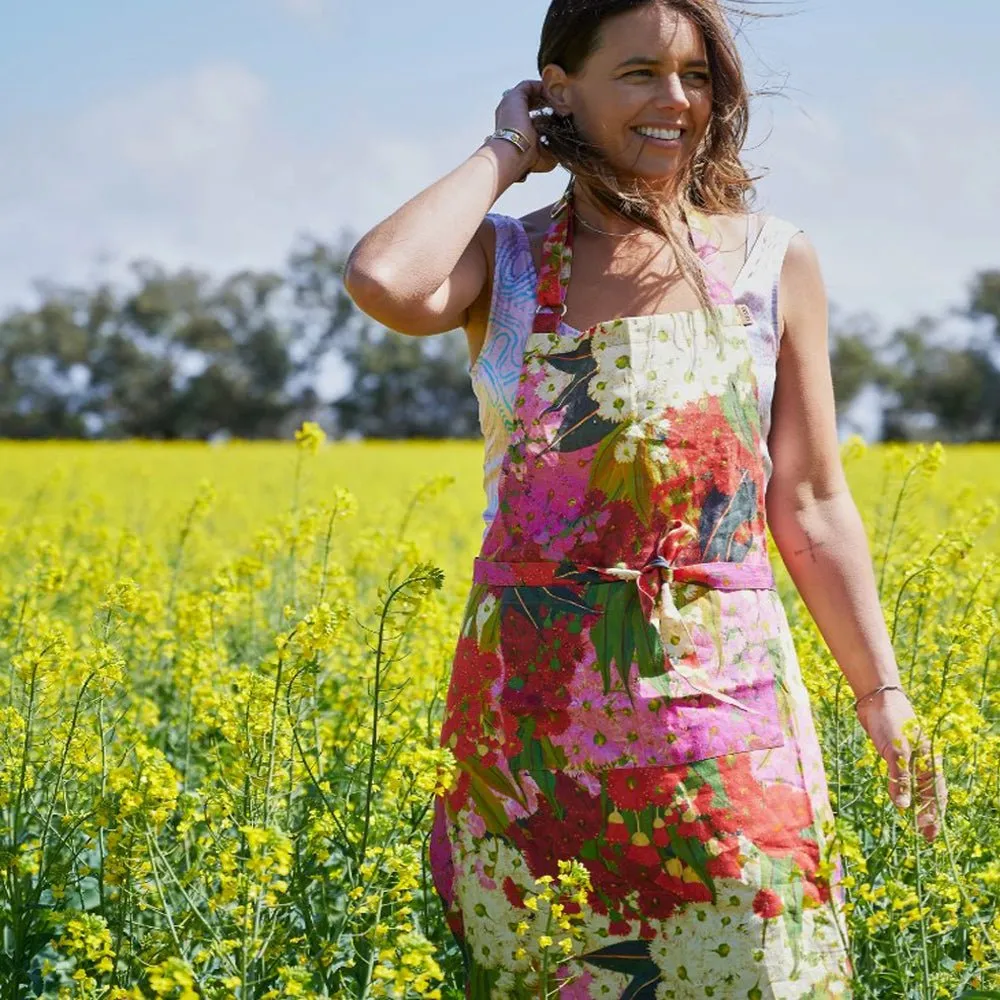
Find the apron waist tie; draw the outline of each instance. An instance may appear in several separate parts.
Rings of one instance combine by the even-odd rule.
[[[547,561],[537,562],[502,562],[477,557],[474,562],[473,582],[498,586],[546,586],[628,579],[636,579],[657,569],[663,569],[668,580],[678,584],[695,583],[715,589],[727,591],[749,589],[774,590],[776,586],[772,566],[768,563],[749,564],[717,561],[674,566],[655,559],[642,568],[612,567],[595,567],[577,563]]]
[[[773,570],[769,563],[746,564],[718,561],[674,566],[662,553],[662,546],[642,568],[616,567],[597,567],[567,562],[501,562],[476,557],[473,578],[475,583],[501,586],[534,587],[615,580],[634,580],[638,588],[640,603],[647,619],[660,636],[665,660],[665,673],[659,677],[644,677],[639,680],[640,687],[647,696],[669,693],[669,672],[681,677],[696,691],[750,714],[761,713],[714,686],[700,665],[694,637],[681,610],[676,605],[671,584],[695,583],[719,590],[776,590]]]

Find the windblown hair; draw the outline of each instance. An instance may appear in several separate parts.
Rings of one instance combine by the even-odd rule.
[[[732,214],[747,210],[756,178],[750,178],[740,159],[749,124],[749,95],[740,58],[722,0],[552,0],[545,18],[538,55],[539,74],[549,64],[557,64],[570,76],[581,72],[588,58],[601,46],[601,25],[612,17],[658,3],[689,18],[703,33],[712,80],[713,97],[710,121],[699,149],[683,166],[677,181],[677,202],[682,211],[692,207],[714,214]],[[532,123],[553,157],[573,175],[574,184],[582,181],[597,202],[622,219],[644,227],[664,238],[673,250],[680,272],[693,282],[705,307],[715,313],[699,259],[686,242],[676,238],[667,206],[638,182],[621,178],[599,148],[587,141],[577,129],[572,115],[536,114]]]

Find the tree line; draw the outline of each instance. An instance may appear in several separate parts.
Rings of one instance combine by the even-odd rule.
[[[359,311],[344,290],[342,276],[353,238],[346,233],[335,244],[310,237],[297,241],[279,270],[243,270],[218,278],[190,267],[172,270],[150,259],[133,262],[127,282],[96,281],[88,287],[39,282],[35,307],[9,309],[0,318],[0,438],[160,439],[285,438],[304,420],[318,420],[333,437],[420,438],[471,438],[479,435],[478,406],[467,372],[468,352],[461,330],[438,337],[407,337],[380,327]],[[962,345],[951,344],[942,330],[948,317],[925,316],[886,332],[868,315],[845,316],[832,308],[830,346],[837,409],[841,417],[864,390],[875,390],[882,416],[884,440],[994,441],[1000,439],[1000,270],[983,270],[972,276],[966,302],[952,311],[977,331]],[[318,373],[332,363],[344,365],[351,378],[345,391],[331,399]]]

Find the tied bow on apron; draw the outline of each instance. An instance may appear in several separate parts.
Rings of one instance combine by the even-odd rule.
[[[675,520],[671,528],[659,539],[649,560],[639,569],[621,566],[609,567],[588,567],[604,577],[636,581],[641,605],[645,617],[658,632],[664,652],[668,671],[677,675],[697,691],[747,712],[760,713],[736,699],[714,689],[704,681],[699,670],[688,666],[684,661],[685,657],[696,652],[695,640],[685,619],[675,602],[672,587],[675,577],[673,561],[681,543],[698,534],[690,524]],[[661,678],[641,677],[640,686],[650,693],[669,695],[669,680],[666,674]]]

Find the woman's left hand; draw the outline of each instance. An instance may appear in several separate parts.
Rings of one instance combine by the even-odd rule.
[[[937,753],[931,761],[930,743],[922,729],[917,729],[911,741],[911,721],[918,717],[905,693],[893,690],[884,692],[862,703],[857,710],[859,720],[879,754],[885,759],[889,770],[889,793],[899,809],[909,809],[915,792],[917,825],[927,841],[932,841],[940,831],[944,818],[948,794],[943,772],[943,761]]]

